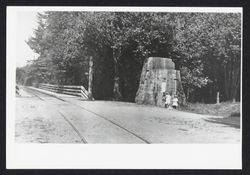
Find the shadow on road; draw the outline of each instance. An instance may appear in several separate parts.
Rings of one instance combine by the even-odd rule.
[[[206,121],[214,123],[217,123],[227,125],[235,128],[240,129],[240,117],[227,117],[223,118],[214,118],[206,119]]]

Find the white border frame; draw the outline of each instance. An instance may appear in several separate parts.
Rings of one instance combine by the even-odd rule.
[[[43,11],[47,10],[58,11],[123,11],[130,12],[135,11],[142,12],[189,12],[232,13],[239,13],[243,14],[242,8],[217,8],[205,7],[207,8],[191,7],[7,7],[7,63],[6,67],[7,73],[7,80],[6,93],[7,99],[6,103],[7,108],[6,125],[6,169],[242,169],[242,152],[241,148],[242,142],[242,138],[240,144],[155,144],[149,145],[127,144],[37,144],[19,144],[15,143],[14,135],[15,125],[15,96],[15,64],[16,56],[15,52],[16,48],[16,13],[22,11]],[[242,81],[241,82],[241,115],[242,113]],[[241,121],[241,139],[242,137],[242,119]],[[242,69],[242,60],[241,62],[241,71]],[[242,80],[242,72],[241,79]]]

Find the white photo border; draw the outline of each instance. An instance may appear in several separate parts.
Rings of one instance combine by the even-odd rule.
[[[6,93],[6,169],[242,169],[242,115],[241,118],[241,140],[240,144],[153,144],[149,145],[143,144],[56,144],[25,144],[15,143],[15,109],[15,87],[16,51],[16,13],[23,11],[125,11],[129,12],[133,11],[148,12],[173,12],[228,13],[241,13],[241,21],[243,21],[243,9],[240,7],[231,8],[223,7],[172,7],[64,7],[51,7],[47,6],[39,7],[7,7],[7,30],[6,47],[7,45],[6,71],[7,76]],[[241,82],[241,116],[242,114],[242,80]],[[241,81],[242,79],[242,54],[241,56]],[[243,32],[243,24],[241,28]]]

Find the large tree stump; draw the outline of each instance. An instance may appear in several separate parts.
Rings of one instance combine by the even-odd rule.
[[[172,61],[172,60],[168,58],[155,57],[151,57],[146,60],[146,61],[143,66],[143,67],[140,80],[140,84],[136,95],[135,102],[139,104],[147,104],[159,106],[164,106],[163,95],[164,92],[168,92],[172,95],[177,94],[179,102],[179,104],[185,104],[186,101],[182,86],[180,74],[180,71],[176,70],[175,69],[175,65]]]

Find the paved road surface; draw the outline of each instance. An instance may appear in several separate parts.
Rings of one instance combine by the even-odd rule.
[[[132,103],[104,101],[84,101],[77,97],[61,96],[56,98],[52,96],[30,88],[25,87],[21,87],[20,91],[21,95],[16,97],[16,142],[23,142],[48,143],[240,143],[240,129],[217,123],[207,122],[211,116],[202,115],[161,108],[150,106],[139,105]]]

